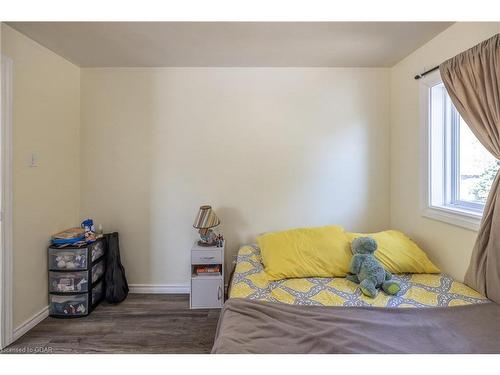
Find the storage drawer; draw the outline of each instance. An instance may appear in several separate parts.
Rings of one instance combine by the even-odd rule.
[[[224,300],[223,278],[217,277],[212,280],[207,278],[192,278],[191,285],[191,308],[218,308],[222,307]]]
[[[49,248],[49,270],[82,270],[87,268],[87,248],[83,248],[75,249],[65,249]]]
[[[49,310],[50,315],[64,316],[68,317],[73,316],[80,316],[88,314],[89,310],[88,298],[89,294],[85,293],[86,294],[66,295],[50,295],[49,298],[50,305]]]
[[[88,271],[76,272],[57,272],[49,271],[49,292],[88,292]]]
[[[192,250],[192,265],[201,264],[222,264],[222,250]]]
[[[90,250],[92,262],[93,262],[103,256],[105,251],[105,242],[102,240],[98,240],[94,242],[88,245],[88,246]]]
[[[92,283],[96,282],[104,273],[105,269],[105,263],[104,259],[103,259],[92,267]]]
[[[101,281],[92,289],[91,294],[92,301],[91,302],[92,306],[94,306],[102,299],[104,290],[103,288],[103,284],[105,284]]]

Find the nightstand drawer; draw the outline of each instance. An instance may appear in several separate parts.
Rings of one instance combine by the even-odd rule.
[[[200,264],[222,264],[222,250],[192,250],[192,257],[191,261],[193,265]]]

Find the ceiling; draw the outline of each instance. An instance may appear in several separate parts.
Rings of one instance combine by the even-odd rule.
[[[450,26],[451,22],[8,22],[10,26],[70,61],[81,67],[252,67],[262,66],[291,67],[390,67]]]

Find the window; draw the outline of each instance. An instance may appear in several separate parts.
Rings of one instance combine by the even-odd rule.
[[[484,148],[461,117],[452,103],[440,78],[438,72],[430,77],[426,77],[422,83],[425,140],[427,151],[427,159],[425,164],[426,178],[424,189],[424,203],[423,212],[425,216],[473,229],[478,228],[484,207],[491,185],[500,165],[499,161]]]

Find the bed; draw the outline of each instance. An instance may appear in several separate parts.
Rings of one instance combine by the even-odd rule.
[[[271,281],[266,277],[258,245],[243,246],[238,253],[237,260],[229,291],[229,298],[222,311],[212,353],[500,353],[500,310],[499,306],[465,285],[454,280],[446,274],[408,274],[394,275],[401,283],[401,292],[396,296],[389,296],[381,292],[374,300],[363,295],[357,285],[344,278],[300,278]]]

